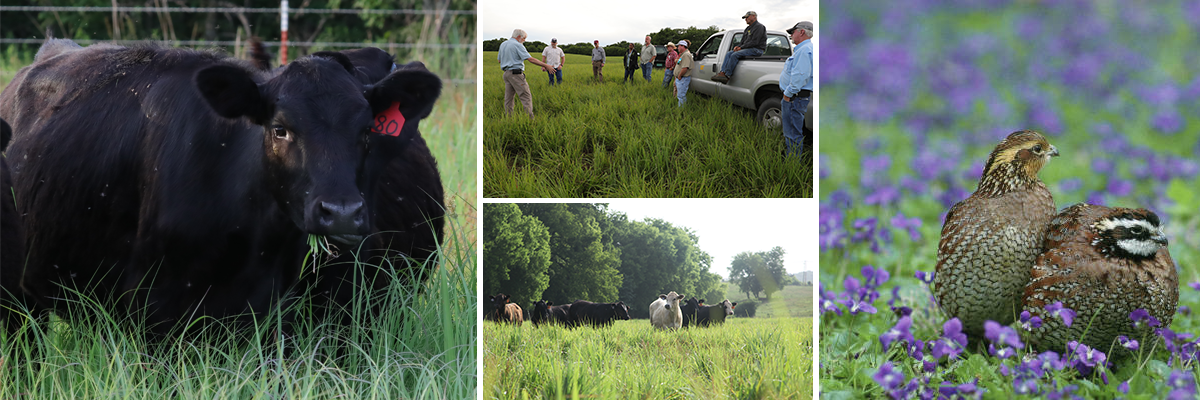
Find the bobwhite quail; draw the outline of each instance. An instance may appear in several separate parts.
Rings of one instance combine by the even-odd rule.
[[[1011,323],[1020,312],[1023,291],[1030,278],[1029,271],[1040,252],[1047,226],[1056,210],[1051,194],[1037,176],[1038,171],[1059,152],[1040,133],[1026,130],[1012,133],[994,148],[988,159],[977,189],[971,196],[953,206],[946,216],[939,244],[936,271],[932,284],[936,300],[950,318],[957,317],[962,323],[964,332],[975,341],[982,336],[984,322],[990,319],[1005,325]]]
[[[1135,309],[1145,309],[1165,327],[1170,324],[1178,302],[1178,281],[1174,263],[1167,250],[1167,240],[1157,215],[1145,209],[1113,208],[1080,203],[1067,208],[1050,222],[1043,253],[1038,258],[1031,271],[1031,280],[1025,289],[1024,309],[1043,319],[1043,325],[1029,333],[1029,342],[1037,349],[1064,351],[1067,341],[1076,340],[1099,350],[1118,349],[1112,342],[1121,335],[1140,340],[1151,333],[1148,324],[1136,329],[1129,316]],[[1058,318],[1048,316],[1043,307],[1061,301],[1063,306],[1077,312],[1074,322],[1069,328]]]

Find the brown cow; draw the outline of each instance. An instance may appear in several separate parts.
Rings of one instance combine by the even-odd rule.
[[[510,296],[501,293],[490,297],[493,309],[494,321],[501,322],[516,323],[519,327],[524,319],[523,311],[519,305],[509,302]]]

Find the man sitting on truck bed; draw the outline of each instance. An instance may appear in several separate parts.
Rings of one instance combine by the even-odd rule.
[[[731,79],[738,61],[742,58],[752,56],[761,56],[764,52],[766,48],[766,31],[765,26],[757,21],[757,15],[755,11],[749,11],[741,17],[745,20],[748,25],[745,29],[743,37],[740,46],[735,46],[726,56],[719,73],[711,78],[715,82],[726,83]]]

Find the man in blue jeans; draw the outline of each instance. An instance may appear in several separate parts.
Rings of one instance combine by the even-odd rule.
[[[789,155],[794,154],[798,156],[802,153],[804,145],[803,129],[804,125],[804,116],[811,98],[813,83],[812,71],[813,67],[813,53],[812,44],[810,40],[813,36],[813,24],[808,21],[801,21],[786,32],[791,35],[791,41],[797,45],[793,48],[792,55],[785,62],[784,70],[781,74],[779,85],[783,95],[781,106],[781,118],[786,150]]]
[[[645,45],[641,48],[640,53],[639,61],[644,77],[647,82],[651,82],[651,74],[654,60],[657,55],[656,47],[651,44],[651,36],[645,36]]]
[[[727,53],[719,73],[710,78],[714,81],[722,83],[727,83],[731,79],[737,64],[741,58],[753,56],[760,56],[764,53],[766,46],[766,27],[757,21],[757,15],[755,11],[749,11],[742,16],[748,25],[745,29],[740,45],[734,47],[731,51]]]
[[[687,40],[681,40],[677,46],[682,52],[679,57],[679,59],[676,63],[674,72],[676,87],[676,95],[678,99],[678,106],[681,107],[685,104],[687,91],[690,85],[692,69],[694,65],[693,57],[688,48],[690,44]]]

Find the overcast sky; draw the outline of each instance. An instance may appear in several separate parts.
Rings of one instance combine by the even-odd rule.
[[[748,251],[754,252],[767,251],[776,246],[784,247],[785,251],[785,268],[790,275],[802,271],[815,271],[817,267],[817,211],[816,202],[810,199],[801,200],[795,199],[617,199],[596,202],[608,202],[610,210],[624,212],[632,221],[641,221],[647,218],[663,219],[675,225],[690,228],[699,238],[699,247],[714,258],[709,272],[717,273],[727,280],[729,265],[736,254]]]
[[[510,37],[515,28],[524,29],[528,34],[528,40],[549,43],[552,37],[558,39],[560,44],[571,44],[599,40],[603,46],[624,40],[641,44],[645,35],[666,28],[685,28],[692,26],[703,28],[714,25],[722,29],[743,29],[747,24],[740,18],[747,10],[758,12],[759,20],[769,30],[784,30],[803,20],[816,22],[817,2],[812,0],[790,1],[777,0],[719,1],[655,1],[628,3],[616,3],[536,0],[516,2],[488,0],[480,2],[478,21],[481,40]],[[820,25],[814,28],[820,33]]]

